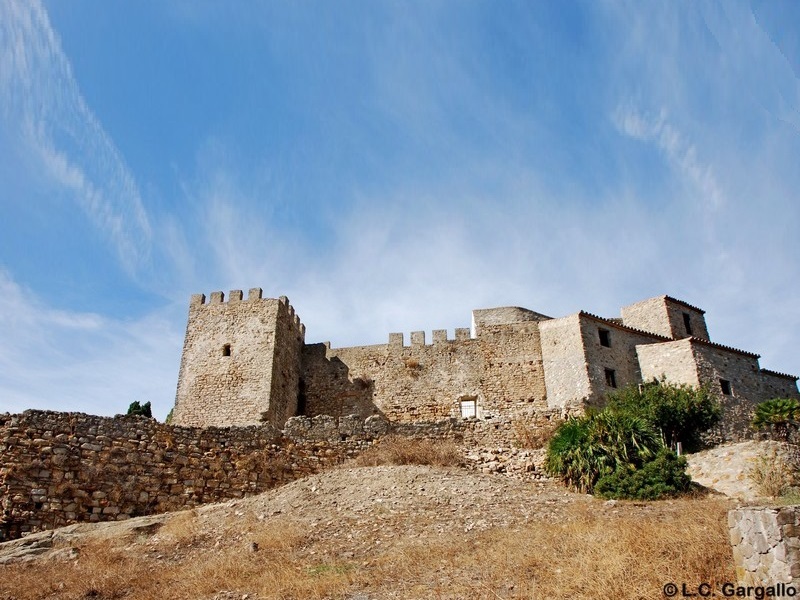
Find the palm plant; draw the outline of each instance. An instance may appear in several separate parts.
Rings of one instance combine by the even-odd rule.
[[[756,429],[771,428],[780,439],[787,441],[798,428],[798,420],[800,420],[800,403],[797,399],[789,398],[776,398],[760,403],[756,408],[751,425]]]

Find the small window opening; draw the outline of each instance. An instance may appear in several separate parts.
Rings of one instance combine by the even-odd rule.
[[[607,347],[611,347],[610,336],[610,331],[606,329],[599,329],[599,338],[601,346]]]
[[[723,395],[730,396],[732,395],[732,389],[730,381],[723,379],[719,380],[721,390]]]
[[[460,410],[461,418],[472,418],[476,417],[476,407],[477,403],[476,399],[461,399],[460,402]]]
[[[231,345],[229,344],[224,344],[222,350],[222,355],[225,357],[231,356]]]
[[[615,370],[606,368],[605,371],[605,375],[606,383],[609,387],[616,388],[617,386]]]
[[[684,312],[683,315],[683,320],[685,328],[687,335],[692,336],[693,334],[691,323],[691,317],[689,313]]]

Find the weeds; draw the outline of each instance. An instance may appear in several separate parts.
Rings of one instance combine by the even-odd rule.
[[[419,440],[402,437],[388,437],[383,439],[363,452],[354,459],[357,466],[407,465],[460,466],[464,461],[462,454],[458,446],[450,441],[441,441]]]
[[[136,600],[229,597],[219,595],[223,591],[265,600],[319,598],[343,599],[361,593],[368,597],[534,599],[663,598],[662,587],[668,581],[707,582],[716,590],[724,581],[735,581],[726,523],[727,503],[712,498],[645,505],[620,502],[614,512],[603,510],[601,502],[571,508],[566,518],[555,520],[541,519],[527,524],[475,533],[461,533],[415,538],[398,535],[396,542],[345,561],[338,557],[345,535],[320,539],[313,528],[284,520],[258,521],[250,515],[226,524],[210,522],[194,511],[179,514],[158,531],[156,546],[149,539],[132,546],[130,539],[89,540],[81,548],[79,558],[69,563],[54,561],[0,566],[0,598],[65,600],[91,598]]]
[[[748,476],[756,485],[758,491],[762,496],[774,498],[790,495],[798,496],[798,492],[792,487],[798,471],[797,461],[793,458],[787,458],[785,454],[773,449],[772,451],[757,458],[748,472]]]

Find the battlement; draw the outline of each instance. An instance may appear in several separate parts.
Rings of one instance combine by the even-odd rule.
[[[432,343],[426,343],[426,331],[415,331],[410,333],[410,346],[405,344],[404,333],[390,333],[388,343],[389,347],[414,347],[433,346],[448,343],[460,342],[471,339],[470,328],[455,328],[454,333],[454,338],[448,338],[448,330],[442,329],[432,330]]]
[[[301,321],[294,308],[290,303],[288,297],[284,296],[277,298],[264,298],[262,288],[249,288],[247,299],[244,299],[242,290],[230,290],[227,297],[223,291],[212,291],[206,303],[207,298],[205,294],[200,293],[191,295],[190,302],[190,310],[196,310],[201,307],[212,307],[216,305],[234,305],[240,303],[256,303],[260,302],[269,303],[277,303],[283,306],[288,313],[294,327],[304,340],[306,330],[305,326]]]
[[[758,368],[758,355],[710,341],[703,309],[665,294],[622,307],[620,318],[606,318],[583,311],[557,319],[516,305],[472,310],[471,327],[390,333],[385,343],[332,348],[330,342],[305,344],[305,327],[286,296],[264,299],[261,288],[251,288],[246,298],[241,290],[192,295],[173,420],[176,424],[196,426],[257,424],[266,421],[280,427],[290,416],[331,414],[336,416],[380,414],[392,421],[410,423],[428,419],[491,419],[499,425],[540,409],[581,410],[599,403],[610,390],[659,376],[690,385],[708,385],[724,398],[734,398],[743,416],[755,402],[772,397],[798,397],[795,377]]]

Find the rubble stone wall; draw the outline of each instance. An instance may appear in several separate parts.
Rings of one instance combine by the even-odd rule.
[[[300,355],[305,329],[286,298],[275,299],[263,298],[261,288],[253,288],[245,300],[240,290],[231,291],[227,300],[222,292],[213,292],[208,303],[203,294],[192,295],[179,375],[173,421],[177,425],[196,427],[217,426],[241,426],[257,424],[264,419],[278,426],[295,413],[298,394]]]
[[[0,415],[0,539],[18,537],[26,532],[53,528],[75,522],[113,520],[192,507],[196,505],[255,494],[355,456],[368,442],[363,439],[289,439],[269,425],[235,428],[189,428],[166,425],[144,417],[107,418],[75,413],[28,411],[20,415]]]
[[[0,541],[16,538],[27,533],[74,523],[116,520],[174,510],[255,494],[353,458],[381,438],[392,435],[413,439],[450,440],[462,447],[471,468],[542,478],[543,452],[511,447],[523,443],[518,423],[447,419],[434,422],[392,423],[377,414],[364,419],[357,415],[288,418],[283,432],[269,425],[226,428],[187,428],[162,424],[144,417],[105,417],[45,411],[30,411],[17,415],[0,415]],[[560,416],[544,412],[522,425],[528,428],[539,426],[552,428]]]
[[[477,419],[511,421],[518,417],[527,417],[546,407],[543,369],[538,322],[528,321],[513,324],[483,325],[479,337],[470,338],[468,329],[456,329],[456,339],[447,339],[445,330],[434,331],[432,343],[426,343],[424,332],[412,332],[410,345],[404,345],[402,334],[391,334],[389,344],[335,349],[326,344],[307,345],[303,351],[302,395],[303,414],[311,416],[326,414],[337,416],[357,414],[363,417],[378,414],[396,423],[429,422],[461,417],[461,402],[475,400]]]
[[[728,521],[735,568],[738,582],[747,586],[773,586],[785,584],[800,588],[800,506],[787,506],[779,508],[759,507],[741,507],[728,512]]]

